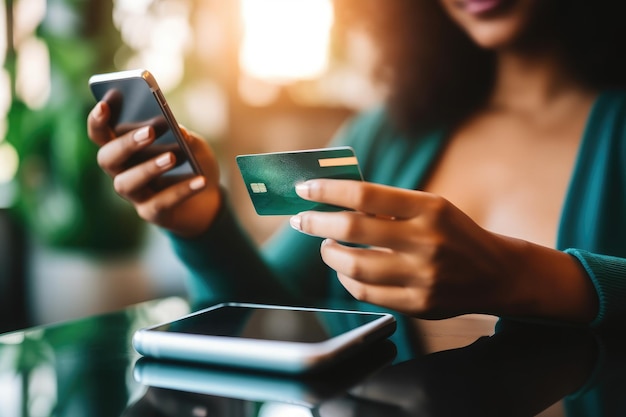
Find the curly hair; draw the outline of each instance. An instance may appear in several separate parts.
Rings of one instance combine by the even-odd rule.
[[[387,103],[392,118],[400,128],[413,131],[422,131],[457,123],[484,104],[492,89],[495,73],[495,52],[480,48],[451,20],[437,0],[335,0],[340,16],[352,24],[361,24],[367,29],[379,50],[376,78],[386,84],[388,92]],[[624,49],[626,41],[626,25],[623,21],[626,17],[626,3],[619,0],[541,0],[540,15],[536,17],[531,27],[533,40],[526,47],[535,47],[548,40],[556,46],[570,72],[582,85],[595,89],[623,88],[626,84],[626,55]]]

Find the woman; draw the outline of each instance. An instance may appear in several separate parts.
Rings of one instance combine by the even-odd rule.
[[[125,161],[155,138],[152,127],[117,135],[106,126],[111,111],[107,103],[98,103],[88,118],[89,137],[99,146],[98,163],[114,180],[115,191],[134,204],[141,217],[168,230],[178,254],[192,272],[190,295],[201,300],[236,299],[268,302],[307,297],[347,297],[346,290],[360,300],[422,318],[440,318],[474,312],[521,319],[535,319],[598,326],[622,322],[626,317],[626,212],[626,129],[620,121],[626,113],[626,94],[612,89],[622,87],[626,72],[615,49],[617,30],[618,2],[587,3],[583,1],[506,0],[384,0],[369,11],[359,2],[359,17],[364,18],[381,50],[380,76],[390,89],[386,107],[357,117],[333,141],[355,147],[366,181],[312,180],[296,188],[301,197],[354,209],[337,213],[305,212],[291,218],[290,223],[259,251],[238,226],[227,203],[227,195],[220,190],[215,158],[202,140],[189,133],[188,140],[209,175],[178,184],[156,195],[146,187],[150,180],[174,165],[172,154],[127,169]]]

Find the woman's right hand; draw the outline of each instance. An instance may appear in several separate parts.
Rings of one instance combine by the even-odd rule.
[[[87,121],[88,135],[93,142],[100,147],[97,158],[98,164],[113,180],[114,189],[122,197],[132,203],[140,217],[149,222],[169,230],[182,237],[194,237],[204,232],[211,225],[222,203],[219,187],[219,170],[216,158],[208,144],[198,136],[183,130],[190,149],[195,156],[205,175],[184,180],[161,190],[155,190],[149,184],[163,173],[174,167],[176,158],[172,152],[166,152],[153,158],[135,165],[129,165],[129,161],[136,152],[149,146],[155,139],[155,129],[149,125],[118,134],[109,125],[111,110],[107,101],[101,101],[91,110]]]

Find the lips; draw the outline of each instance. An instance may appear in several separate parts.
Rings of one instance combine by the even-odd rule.
[[[466,12],[475,15],[483,15],[498,11],[503,8],[506,2],[505,0],[462,0],[460,4]]]

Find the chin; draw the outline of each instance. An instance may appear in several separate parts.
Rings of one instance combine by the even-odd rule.
[[[492,50],[501,50],[511,48],[520,42],[522,38],[522,28],[505,22],[490,22],[480,24],[466,31],[468,35],[479,47]]]
[[[521,42],[537,13],[539,5],[536,0],[440,0],[449,17],[479,46],[483,48],[496,50],[511,47]],[[491,8],[477,11],[471,8],[472,5],[485,6],[491,6]]]

